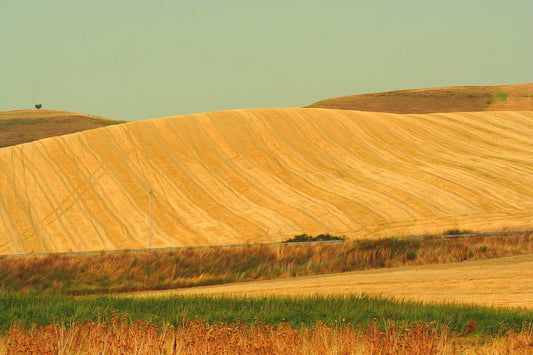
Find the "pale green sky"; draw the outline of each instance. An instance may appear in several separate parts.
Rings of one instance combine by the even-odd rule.
[[[436,86],[513,84],[533,81],[533,0],[451,0],[443,1],[415,0],[333,1],[305,0],[289,1],[267,0],[217,1],[169,0],[83,0],[0,0],[0,110],[32,108],[34,79],[36,83],[36,100],[46,108],[61,109],[127,120],[138,120],[172,115],[240,108],[304,106],[323,98],[361,93]]]

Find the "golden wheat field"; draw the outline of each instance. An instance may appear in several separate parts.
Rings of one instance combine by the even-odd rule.
[[[152,192],[153,247],[249,243],[279,241],[298,233],[331,233],[354,238],[441,232],[454,227],[482,230],[530,226],[533,214],[533,112],[494,112],[427,114],[394,114],[304,108],[239,110],[162,118],[107,127],[0,149],[0,254],[133,248],[146,247],[148,243],[149,188]]]
[[[402,299],[428,302],[474,304],[498,307],[514,307],[533,308],[533,253],[511,257],[454,263],[360,271],[272,280],[236,283],[223,285],[207,286],[164,291],[152,291],[132,293],[136,296],[166,296],[175,294],[186,295],[226,295],[249,296],[284,295],[296,296],[309,295],[332,295],[369,294]]]

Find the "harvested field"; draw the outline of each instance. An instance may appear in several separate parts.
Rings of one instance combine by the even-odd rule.
[[[230,284],[217,286],[210,286],[176,290],[145,292],[133,294],[137,296],[167,296],[172,294],[189,295],[232,295],[253,296],[276,295],[329,295],[352,294],[371,294],[402,299],[429,302],[452,302],[504,307],[521,307],[533,309],[533,254],[486,260],[472,261],[457,263],[361,271],[277,280]]]
[[[303,108],[241,110],[172,117],[112,126],[0,149],[0,231],[0,254],[135,248],[148,246],[149,189],[152,188],[152,247],[250,243],[279,241],[301,233],[315,234],[328,233],[354,238],[433,233],[456,227],[478,231],[531,226],[533,213],[533,112],[495,112],[406,115]]]

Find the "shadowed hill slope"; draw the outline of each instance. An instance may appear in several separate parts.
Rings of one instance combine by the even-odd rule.
[[[533,220],[533,112],[494,112],[409,115],[301,108],[226,111],[164,118],[117,125],[0,149],[0,254],[29,252],[136,248],[148,246],[149,187],[153,189],[153,247],[248,243],[278,241],[301,233],[316,234],[327,232],[354,238],[361,237],[437,232],[456,227],[478,230],[527,225]]]
[[[433,88],[395,91],[347,96],[321,100],[307,107],[368,111],[396,113],[421,113],[499,111],[533,111],[533,83],[525,84],[501,86],[469,86]]]
[[[124,123],[124,121],[115,120],[64,111],[54,110],[14,110],[0,112],[0,148],[30,142],[44,138],[68,134],[110,125]]]

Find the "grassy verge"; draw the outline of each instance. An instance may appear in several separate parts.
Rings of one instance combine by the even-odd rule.
[[[371,296],[315,296],[294,298],[278,296],[260,298],[216,297],[199,296],[191,297],[180,296],[176,297],[137,299],[118,297],[96,297],[76,298],[57,295],[41,296],[19,295],[5,295],[0,295],[0,328],[5,332],[13,322],[27,326],[44,326],[59,320],[63,324],[70,324],[82,320],[101,321],[114,315],[122,314],[130,322],[142,320],[178,326],[189,320],[204,320],[210,324],[219,322],[228,323],[240,323],[249,325],[286,323],[297,329],[314,325],[318,320],[324,324],[347,325],[371,325],[386,329],[393,323],[398,324],[414,325],[422,322],[434,324],[437,330],[448,329],[453,334],[463,334],[467,329],[467,324],[475,322],[473,333],[492,335],[512,329],[519,330],[533,320],[533,311],[494,308],[453,304],[449,305],[437,305],[387,299]]]
[[[465,238],[410,240],[390,239],[351,241],[336,244],[309,244],[299,245],[295,243],[275,246],[253,246],[222,249],[216,248],[150,252],[125,252],[121,253],[71,256],[57,254],[44,257],[24,258],[0,258],[0,292],[31,293],[60,293],[73,295],[166,289],[311,275],[380,268],[428,264],[501,257],[533,252],[533,235],[515,235]]]
[[[44,257],[20,258],[0,258],[0,292],[27,294],[57,293],[75,295],[168,289],[248,281],[282,278],[380,268],[453,262],[509,256],[533,252],[533,235],[516,235],[464,238],[446,238],[415,240],[388,239],[352,241],[329,244],[304,244],[290,243],[286,245],[225,248],[188,249],[176,251],[138,252],[126,252],[107,254],[79,255],[51,255]]]

